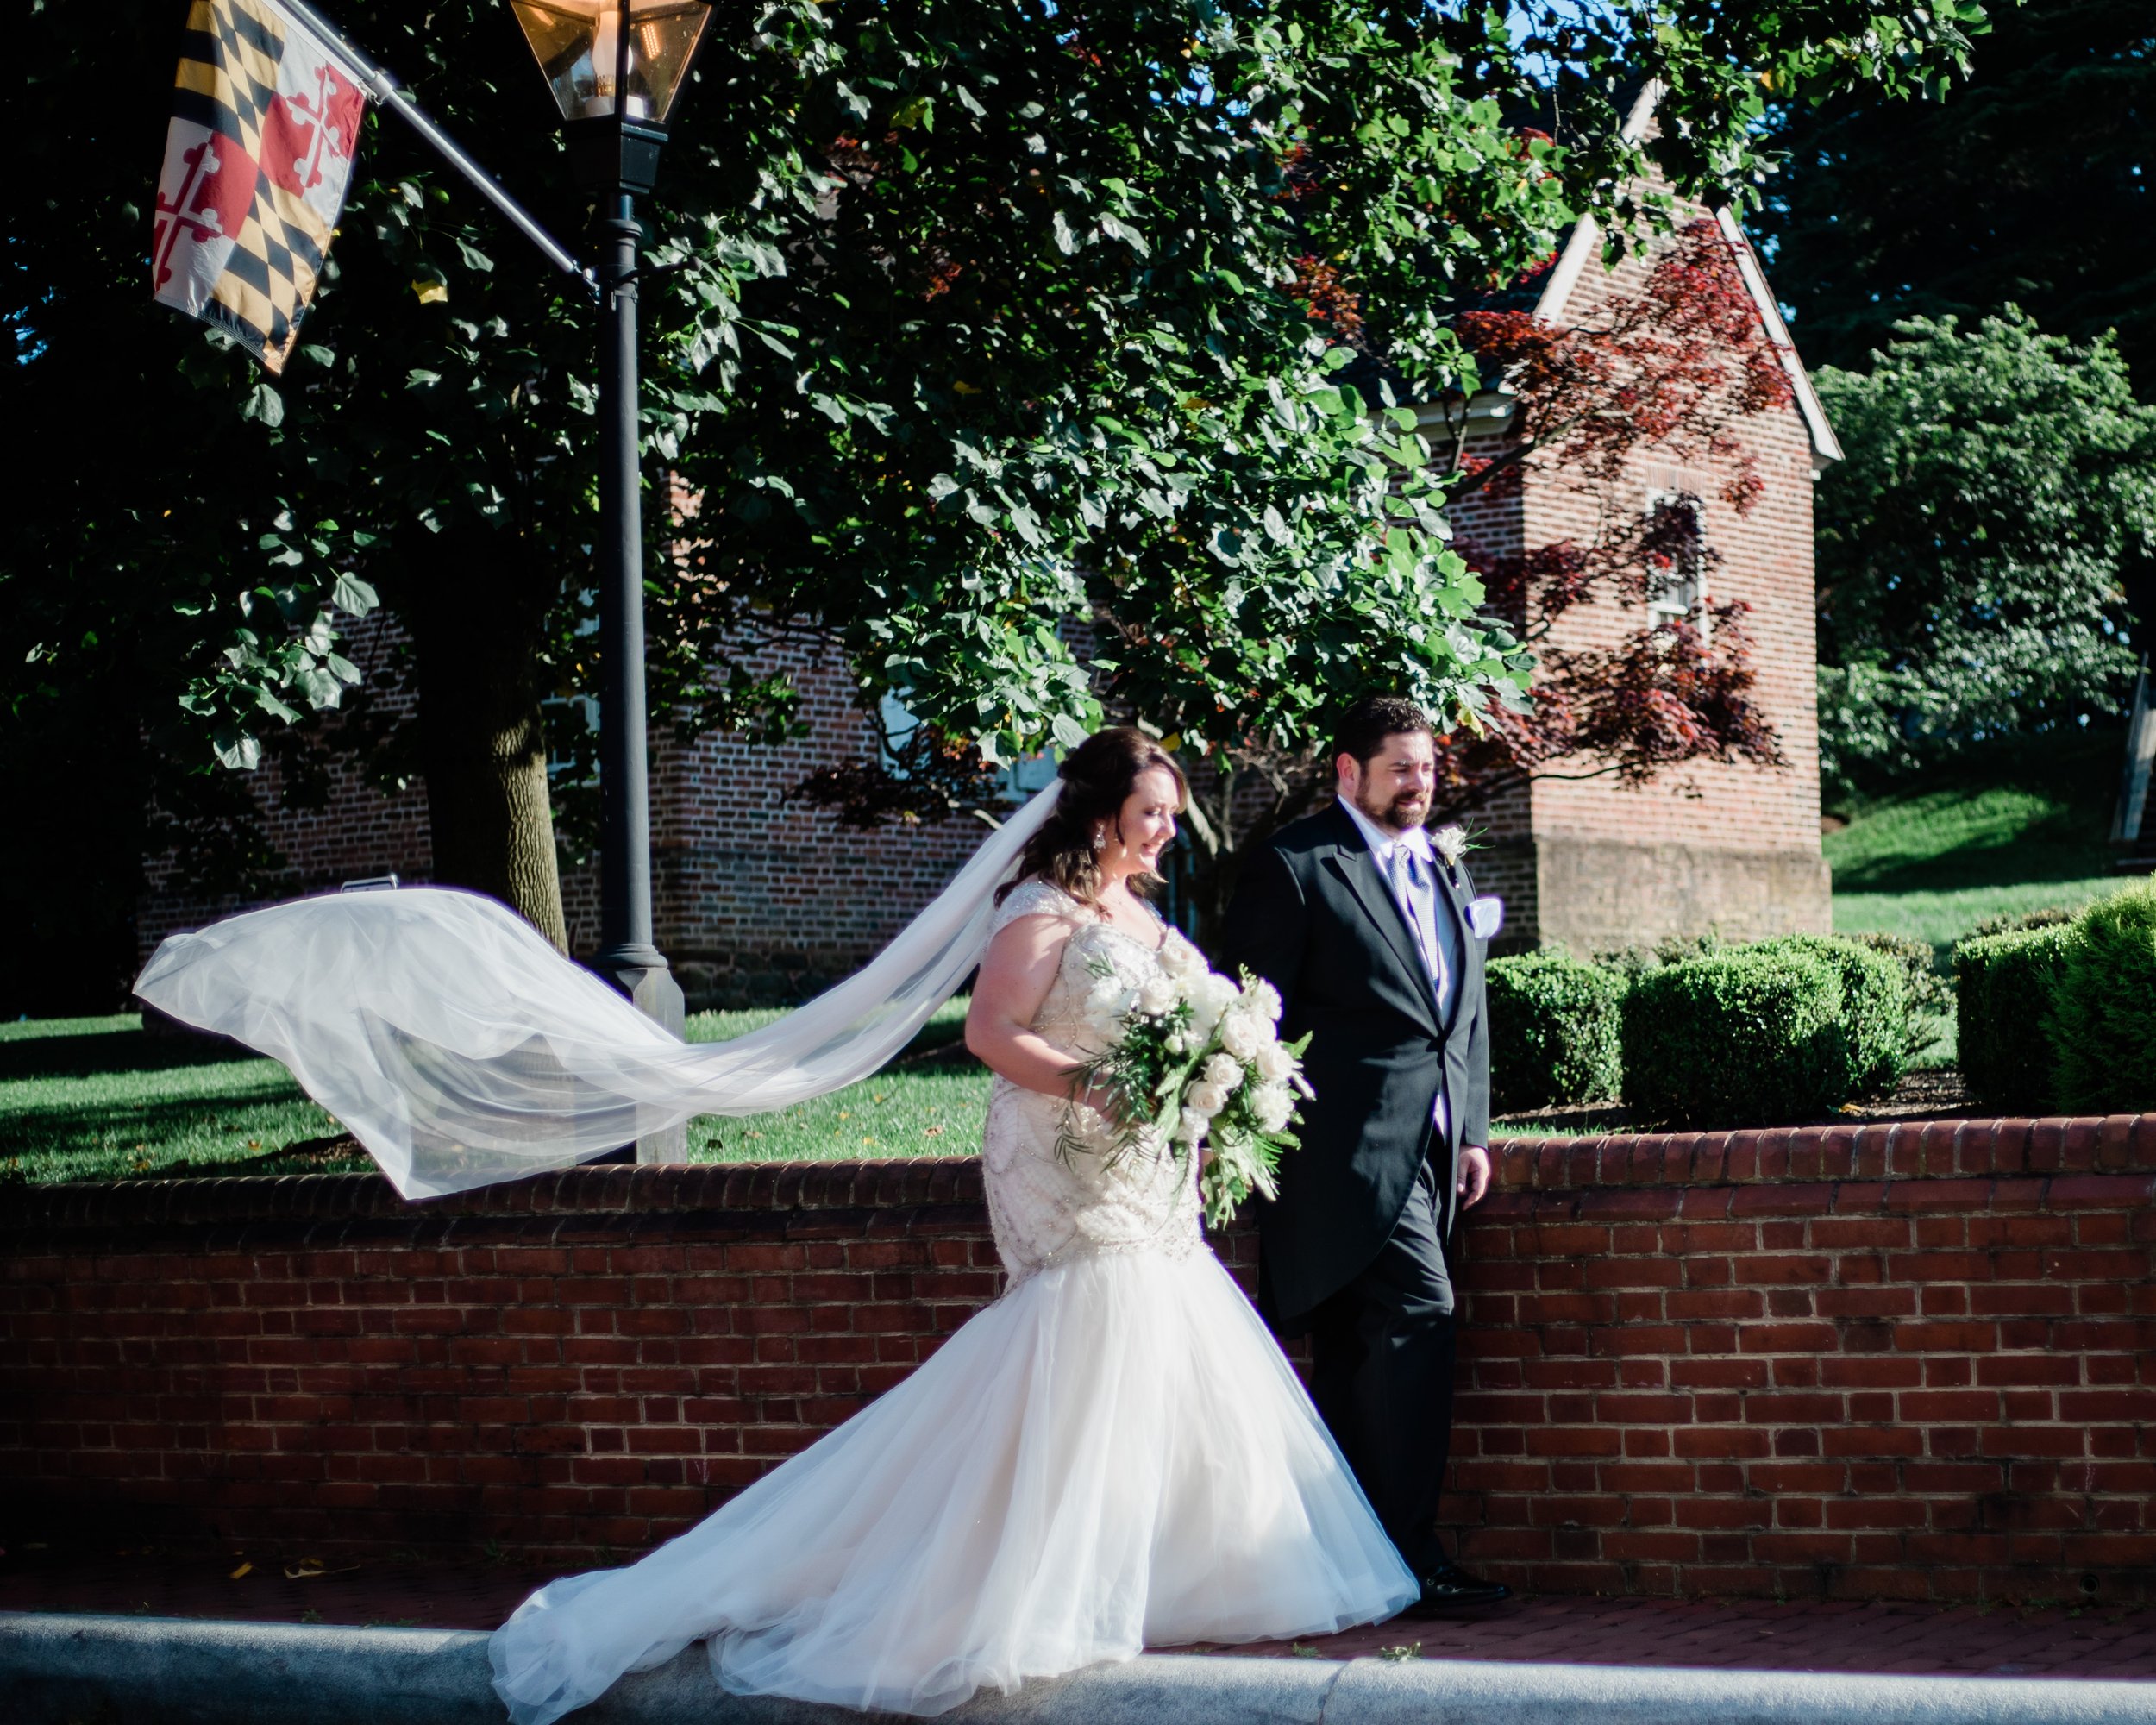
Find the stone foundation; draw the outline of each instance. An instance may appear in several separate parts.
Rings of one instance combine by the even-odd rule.
[[[1580,956],[1633,945],[1651,946],[1662,938],[1719,933],[1727,940],[1744,941],[1795,932],[1831,932],[1831,872],[1816,847],[1768,850],[1710,848],[1683,843],[1654,844],[1556,834],[1499,843],[1470,858],[1478,888],[1506,895],[1508,912],[1501,951],[1561,943]]]

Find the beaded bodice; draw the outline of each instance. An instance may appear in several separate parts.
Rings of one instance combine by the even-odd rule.
[[[1111,1251],[1151,1250],[1181,1257],[1201,1245],[1194,1167],[1191,1157],[1132,1151],[1112,1157],[1106,1122],[1095,1111],[1020,1087],[998,1076],[993,1085],[983,1141],[985,1182],[998,1252],[1014,1283],[1070,1256]],[[1135,989],[1159,972],[1158,953],[1047,882],[1030,881],[1015,888],[997,913],[995,931],[1026,915],[1051,915],[1071,927],[1053,981],[1031,1028],[1060,1051],[1080,1055],[1098,1053],[1102,1045],[1086,1021],[1085,1000],[1103,973]]]

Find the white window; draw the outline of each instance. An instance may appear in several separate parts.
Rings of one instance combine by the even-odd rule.
[[[1689,515],[1692,526],[1686,548],[1662,568],[1650,571],[1647,607],[1651,627],[1689,624],[1704,636],[1709,628],[1706,586],[1706,518],[1703,504],[1696,493],[1674,489],[1649,489],[1645,511],[1650,518],[1665,509],[1680,518]]]

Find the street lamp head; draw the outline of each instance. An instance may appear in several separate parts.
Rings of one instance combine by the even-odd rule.
[[[586,185],[642,192],[650,189],[667,116],[711,14],[705,0],[509,0],[565,121],[576,177]]]

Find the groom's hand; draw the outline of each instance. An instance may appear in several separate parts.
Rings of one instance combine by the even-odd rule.
[[[1464,1208],[1474,1206],[1485,1196],[1491,1184],[1492,1167],[1487,1147],[1468,1145],[1460,1150],[1457,1192]]]

